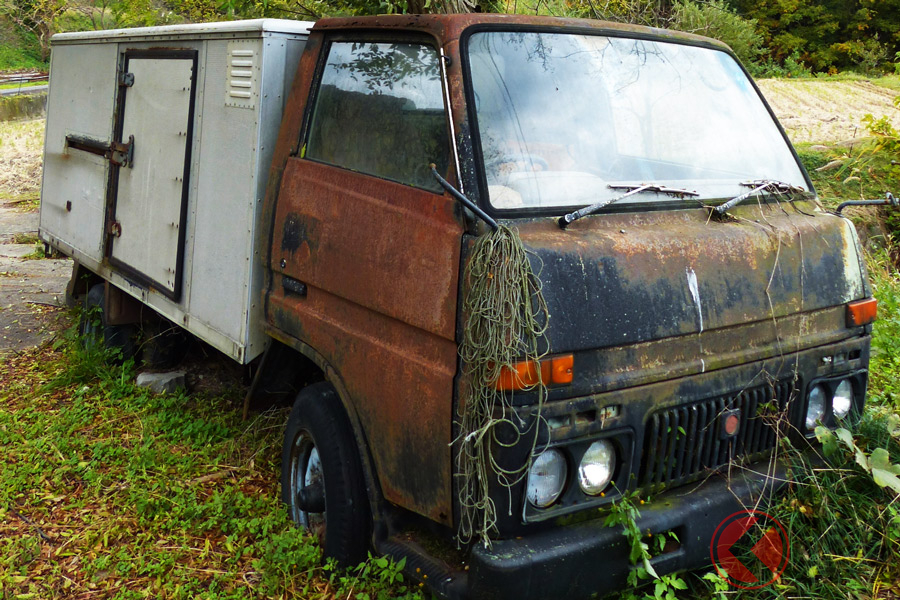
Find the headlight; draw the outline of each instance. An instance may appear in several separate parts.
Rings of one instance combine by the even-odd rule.
[[[832,402],[832,408],[834,417],[838,419],[843,419],[848,415],[852,406],[853,398],[853,387],[849,379],[844,379],[837,387]]]
[[[817,421],[821,421],[824,417],[827,398],[827,392],[823,385],[816,385],[809,394],[808,401],[808,407],[805,422],[807,430],[812,430],[815,428]]]
[[[555,502],[562,492],[566,481],[566,461],[562,453],[555,449],[548,449],[534,459],[529,472],[527,487],[527,497],[529,502],[539,508],[544,508]]]
[[[612,443],[607,440],[599,440],[590,445],[580,463],[578,470],[579,485],[584,493],[590,495],[596,495],[602,492],[607,487],[613,476],[616,462],[616,452]]]

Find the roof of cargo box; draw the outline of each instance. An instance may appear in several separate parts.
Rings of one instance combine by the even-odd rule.
[[[234,38],[259,37],[270,34],[306,35],[314,24],[311,22],[282,19],[253,19],[210,23],[184,24],[164,26],[63,33],[53,35],[50,41],[52,45],[95,43],[107,43],[111,41],[138,41],[178,39]]]
[[[419,14],[324,18],[314,23],[314,30],[370,29],[375,30],[410,30],[428,33],[443,41],[457,39],[463,30],[471,26],[511,28],[564,29],[590,31],[598,33],[676,40],[684,42],[728,48],[727,44],[711,38],[683,32],[622,23],[616,23],[591,19],[582,19],[490,13],[470,13],[466,14]]]

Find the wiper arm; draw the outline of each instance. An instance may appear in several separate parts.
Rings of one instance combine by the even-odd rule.
[[[776,180],[752,180],[754,181],[743,182],[739,185],[754,188],[749,191],[734,198],[714,208],[715,213],[722,214],[752,196],[764,191],[769,191],[776,195],[800,193],[807,192],[804,188],[780,181]]]
[[[699,195],[697,192],[684,189],[672,188],[663,185],[655,184],[641,184],[637,185],[607,185],[611,189],[624,189],[629,191],[622,195],[611,199],[606,200],[587,206],[559,218],[558,223],[561,229],[566,229],[569,224],[583,217],[594,213],[608,206],[633,195],[645,192],[652,192],[676,195],[681,197],[686,196],[695,196]]]

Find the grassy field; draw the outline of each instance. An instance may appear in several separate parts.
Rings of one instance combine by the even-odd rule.
[[[0,472],[0,599],[47,598],[339,598],[416,597],[416,593],[397,583],[398,568],[384,559],[372,559],[365,579],[321,565],[319,547],[289,523],[276,488],[285,411],[267,412],[242,423],[237,408],[242,396],[240,389],[213,394],[155,396],[134,386],[133,364],[113,365],[98,350],[85,350],[67,334],[49,346],[14,357],[0,365],[0,446],[4,449]]]

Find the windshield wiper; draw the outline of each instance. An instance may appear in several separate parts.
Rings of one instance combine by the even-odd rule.
[[[697,192],[684,189],[675,188],[671,188],[664,185],[654,184],[646,184],[630,185],[624,184],[622,185],[608,185],[607,187],[611,189],[625,189],[629,191],[622,195],[611,199],[606,200],[587,206],[559,218],[558,223],[561,229],[566,229],[569,224],[583,217],[594,213],[608,206],[633,195],[645,192],[651,192],[675,195],[680,197],[689,196],[699,196]]]
[[[714,211],[721,214],[739,204],[748,198],[761,192],[768,191],[776,195],[800,193],[807,192],[804,188],[780,181],[764,179],[766,180],[756,180],[740,183],[741,186],[754,188],[749,191],[734,198],[718,206],[714,207]]]

